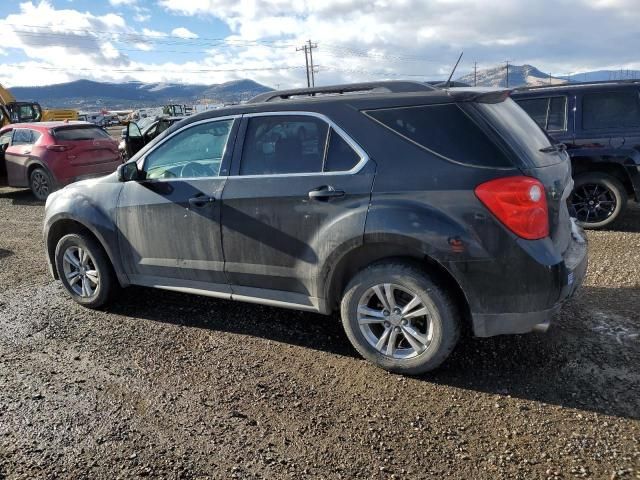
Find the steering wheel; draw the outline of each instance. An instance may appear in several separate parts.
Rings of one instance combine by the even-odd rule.
[[[182,167],[180,174],[180,178],[198,177],[202,177],[210,175],[209,174],[208,168],[201,164],[196,162],[190,162]]]

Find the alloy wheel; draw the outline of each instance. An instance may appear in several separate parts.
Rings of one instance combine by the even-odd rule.
[[[32,188],[38,197],[42,198],[46,198],[49,193],[49,184],[48,180],[44,174],[39,171],[35,171],[32,175],[31,182],[32,180]]]
[[[381,354],[397,359],[406,359],[418,356],[426,351],[432,342],[433,334],[433,319],[435,315],[434,307],[423,301],[417,294],[402,286],[395,284],[386,283],[376,285],[368,289],[363,295],[358,303],[357,318],[359,327],[367,342]]]
[[[585,223],[598,223],[603,221],[610,217],[615,211],[617,207],[617,201],[614,193],[603,184],[584,184],[577,188],[573,193],[571,199],[571,205],[574,213],[578,221]]]
[[[66,250],[63,256],[63,266],[64,274],[69,286],[76,295],[85,298],[90,298],[96,294],[100,285],[100,275],[93,258],[87,249],[77,246],[69,246]]]

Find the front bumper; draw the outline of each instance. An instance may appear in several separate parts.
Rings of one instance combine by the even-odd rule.
[[[487,337],[504,334],[518,334],[534,332],[543,332],[547,330],[553,315],[559,311],[563,303],[573,296],[580,287],[586,274],[588,265],[587,246],[586,238],[583,231],[572,218],[572,242],[563,256],[563,262],[555,266],[556,273],[561,279],[558,299],[550,308],[529,312],[503,313],[472,313],[474,335],[478,337]]]

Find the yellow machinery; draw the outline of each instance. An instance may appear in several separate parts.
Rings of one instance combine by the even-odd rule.
[[[78,111],[68,109],[42,110],[40,105],[36,102],[17,102],[14,96],[0,84],[0,127],[12,123],[34,122],[45,121],[53,121],[78,120]]]

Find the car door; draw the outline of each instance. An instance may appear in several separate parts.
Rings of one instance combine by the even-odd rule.
[[[27,170],[29,162],[35,156],[32,154],[33,144],[40,138],[41,134],[26,128],[16,128],[13,132],[11,143],[5,151],[5,158],[7,173],[7,180],[9,185],[17,187],[28,186]]]
[[[116,217],[119,234],[119,243],[125,271],[131,283],[177,289],[192,289],[221,293],[230,292],[224,275],[220,225],[220,196],[226,180],[239,120],[233,117],[222,117],[189,124],[167,137],[138,160],[139,180],[125,182],[119,198]]]
[[[125,151],[128,158],[132,158],[145,144],[145,140],[137,123],[132,121],[127,124],[124,134]]]
[[[328,257],[347,245],[361,244],[375,168],[365,153],[346,133],[324,116],[310,113],[280,112],[271,114],[252,114],[244,116],[240,135],[244,141],[234,157],[232,174],[227,181],[223,194],[223,246],[225,253],[225,271],[232,288],[234,298],[248,300],[261,299],[313,310],[323,310],[322,287],[318,288],[320,272]]]
[[[0,134],[0,186],[4,186],[7,185],[7,172],[5,158],[5,151],[9,146],[11,142],[11,138],[13,133],[12,130],[7,130]]]

